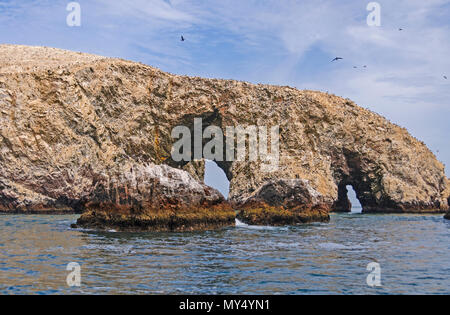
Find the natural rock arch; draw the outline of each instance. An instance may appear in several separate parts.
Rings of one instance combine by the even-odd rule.
[[[366,121],[369,126],[378,123],[375,128],[383,132],[376,132],[373,136],[378,137],[377,143],[370,136],[361,137],[366,127],[360,124],[353,127],[358,130],[353,136],[345,130],[337,130],[344,135],[329,134],[327,141],[321,141],[325,144],[323,150],[328,152],[319,157],[319,161],[329,162],[322,169],[318,167],[312,171],[317,176],[322,176],[316,182],[324,182],[329,185],[325,193],[320,192],[321,187],[311,182],[310,174],[305,174],[305,170],[294,165],[283,172],[276,172],[267,177],[258,176],[259,163],[222,162],[215,161],[224,171],[232,184],[231,193],[231,198],[238,206],[260,198],[255,196],[255,192],[275,178],[281,178],[285,180],[306,179],[310,188],[317,190],[320,197],[316,202],[328,205],[331,211],[351,211],[351,205],[348,201],[346,185],[351,185],[354,189],[361,204],[364,212],[438,212],[445,210],[447,206],[443,191],[446,186],[446,178],[443,172],[443,167],[425,145],[412,137],[403,129],[388,122],[380,116],[357,107],[353,103],[334,96],[325,95],[352,107],[361,112],[357,115],[365,114],[376,121]],[[225,129],[228,125],[224,123],[229,117],[223,117],[215,108],[213,112],[201,113],[182,118],[180,124],[187,124],[196,117],[204,118],[204,129],[212,125],[219,126]],[[429,168],[431,166],[435,167],[436,175],[433,179],[434,183],[430,185],[429,178],[420,173],[419,167]],[[341,146],[336,146],[332,138],[359,137],[364,138],[358,143],[353,140]],[[391,160],[404,160],[407,164],[400,165],[401,171],[394,169],[389,171]],[[365,146],[374,141],[376,146],[364,152],[360,152],[360,146]],[[307,128],[318,128],[305,123],[306,134],[309,135],[319,131]],[[418,159],[416,153],[426,158],[428,162]],[[434,196],[426,195],[433,189],[429,189],[434,187]],[[287,141],[297,141],[296,136],[289,140],[289,134]],[[250,183],[247,189],[241,183]],[[289,161],[290,157],[284,156],[284,161]],[[314,138],[307,141],[314,144]],[[256,121],[246,121],[248,125]],[[235,124],[242,124],[242,121],[236,121]],[[326,96],[319,93],[315,96]],[[412,161],[417,164],[411,166]],[[323,117],[326,122],[328,117]]]
[[[319,207],[330,211],[342,201],[344,185],[353,185],[365,212],[418,212],[443,211],[447,209],[448,185],[443,166],[423,143],[412,137],[406,130],[391,123],[382,117],[358,106],[348,99],[324,93],[277,86],[257,85],[242,82],[171,75],[145,65],[122,60],[45,48],[1,45],[0,52],[0,118],[2,126],[0,138],[0,211],[60,210],[81,209],[95,192],[96,183],[122,178],[124,195],[128,190],[127,178],[133,174],[132,170],[153,164],[185,169],[195,179],[202,180],[204,166],[202,162],[176,163],[171,160],[172,129],[179,125],[192,126],[194,117],[203,117],[204,127],[216,125],[224,129],[228,126],[248,125],[280,126],[280,168],[272,173],[261,172],[260,162],[217,162],[230,180],[230,199],[237,208],[255,204],[290,209]]]

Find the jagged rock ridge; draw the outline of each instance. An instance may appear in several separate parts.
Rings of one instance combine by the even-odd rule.
[[[177,125],[192,126],[194,117],[203,118],[204,124],[222,127],[241,125],[280,126],[280,168],[274,173],[261,172],[260,162],[217,162],[231,180],[230,199],[237,208],[250,203],[269,204],[260,190],[278,180],[299,185],[299,190],[315,191],[314,197],[309,204],[330,210],[349,211],[349,205],[346,194],[346,185],[353,185],[365,212],[441,212],[448,209],[448,185],[443,166],[423,143],[410,136],[406,130],[391,123],[379,115],[359,107],[350,100],[323,93],[269,85],[254,85],[243,82],[171,75],[139,63],[48,48],[0,45],[0,119],[1,123],[0,152],[0,211],[85,211],[99,179],[123,174],[128,165],[164,164],[189,171],[195,179],[201,180],[204,172],[204,163],[177,163],[170,158],[173,142],[171,131]],[[290,189],[275,189],[279,194],[276,199],[281,201],[293,195]],[[276,206],[286,209],[292,206],[280,201]]]

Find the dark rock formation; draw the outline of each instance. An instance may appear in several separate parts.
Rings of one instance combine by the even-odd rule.
[[[129,171],[125,170],[113,176],[103,176],[97,180],[92,192],[85,204],[86,210],[76,224],[84,228],[107,229],[113,228],[123,231],[176,231],[199,230],[235,225],[235,213],[219,192],[195,180],[187,172],[164,166],[149,165],[145,166],[134,165]]]
[[[445,219],[446,219],[450,220],[450,210],[449,212],[447,212],[446,216],[445,214]],[[450,195],[447,200],[448,202],[449,207],[450,205]]]
[[[445,189],[442,195],[445,196],[443,197],[447,196],[447,203],[449,207],[450,205],[450,179],[447,179],[446,191]],[[450,208],[449,210],[444,217],[449,220],[450,220]]]
[[[204,128],[215,124],[224,130],[228,126],[280,126],[280,151],[279,168],[270,173],[260,171],[263,161],[219,162],[231,182],[230,199],[238,209],[243,209],[253,202],[278,209],[306,212],[313,209],[348,211],[350,207],[344,187],[353,186],[365,212],[443,212],[447,210],[448,185],[443,166],[423,143],[410,136],[406,130],[391,123],[379,115],[359,107],[349,100],[323,93],[268,85],[254,85],[243,82],[185,77],[168,74],[145,65],[126,61],[47,48],[0,45],[0,211],[12,212],[19,211],[102,211],[105,215],[123,202],[113,204],[104,190],[97,190],[101,182],[117,180],[118,187],[129,187],[125,171],[130,167],[142,168],[151,163],[186,170],[197,180],[202,180],[205,165],[200,162],[176,162],[171,159],[172,146],[175,141],[171,136],[172,128],[181,125],[192,128],[194,117],[203,118]],[[128,210],[133,211],[140,202],[146,203],[145,191],[138,190]]]
[[[320,194],[311,188],[308,182],[303,180],[276,180],[268,182],[249,197],[241,204],[237,206],[240,210],[238,217],[241,221],[254,225],[290,225],[313,222],[326,222],[330,220],[329,212],[329,208],[323,201]]]
[[[351,212],[352,207],[352,203],[348,197],[348,190],[346,184],[342,184],[338,186],[338,198],[336,202],[334,203],[332,207],[333,211],[338,212]]]

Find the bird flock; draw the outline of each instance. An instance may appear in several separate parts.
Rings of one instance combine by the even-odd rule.
[[[339,61],[345,59],[342,57],[336,57],[330,62],[334,62]],[[185,42],[186,40],[184,36],[182,34],[180,40],[182,41],[180,42]],[[448,80],[448,77],[445,75],[442,77],[446,80]],[[367,67],[367,65],[363,65],[362,68],[366,69]],[[400,31],[404,31],[404,29],[402,28],[397,29]],[[353,66],[354,69],[358,69],[358,66]]]
[[[332,63],[337,62],[345,59],[342,57],[336,57],[331,61]],[[186,40],[184,36],[182,34],[181,36],[181,42],[185,42]],[[397,30],[401,32],[405,30],[403,28],[400,28]],[[443,78],[446,80],[448,80],[448,77],[445,75],[443,75]],[[362,68],[366,69],[367,67],[367,65],[363,65]],[[354,69],[358,69],[358,66],[354,65],[356,66],[353,66]],[[439,151],[436,152],[439,153]],[[328,90],[327,93],[328,95]]]
[[[341,57],[336,57],[330,62],[334,62],[339,61],[345,59]],[[443,78],[446,80],[448,80],[448,77],[445,75],[443,75]],[[402,28],[397,29],[400,31],[404,31],[404,29]],[[354,69],[358,69],[358,66],[353,66]],[[363,68],[367,68],[367,65],[364,65]]]

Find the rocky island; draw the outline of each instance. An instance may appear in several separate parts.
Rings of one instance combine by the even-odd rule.
[[[350,211],[351,204],[347,196],[347,185],[353,187],[365,213],[443,213],[449,210],[450,185],[443,166],[426,146],[402,128],[344,98],[324,93],[270,85],[255,85],[243,82],[172,75],[140,63],[50,48],[9,45],[0,45],[0,211],[7,213],[83,213],[78,222],[80,226],[129,230],[175,231],[205,229],[234,224],[235,214],[246,223],[284,225],[328,220],[330,211]],[[261,161],[216,161],[230,179],[230,195],[228,201],[217,191],[203,184],[204,162],[193,158],[191,162],[175,162],[170,155],[173,147],[172,129],[177,126],[187,126],[192,129],[195,118],[202,118],[205,128],[216,125],[224,130],[229,126],[280,126],[280,147],[279,166],[274,172],[261,172]]]

